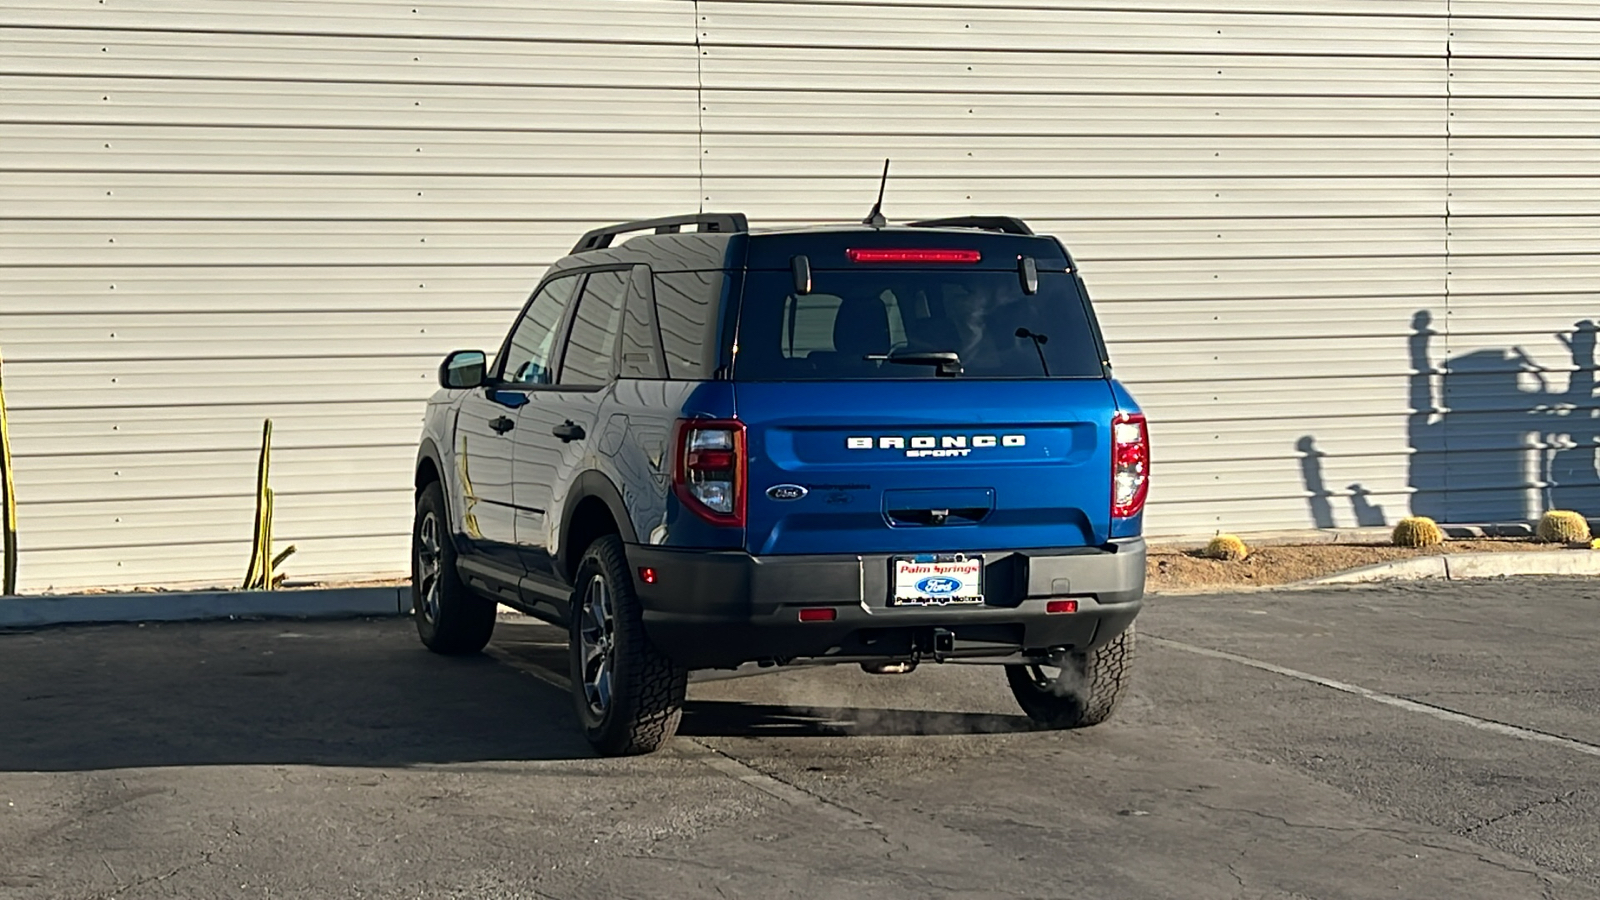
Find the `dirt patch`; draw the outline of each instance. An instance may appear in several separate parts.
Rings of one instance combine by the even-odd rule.
[[[1277,586],[1333,574],[1345,570],[1391,561],[1444,553],[1564,550],[1565,545],[1540,543],[1525,539],[1478,539],[1450,541],[1438,547],[1415,549],[1376,543],[1338,543],[1271,545],[1254,548],[1244,560],[1229,562],[1199,558],[1197,549],[1153,548],[1149,553],[1147,567],[1147,591],[1175,593],[1209,589],[1257,586],[1262,587]]]

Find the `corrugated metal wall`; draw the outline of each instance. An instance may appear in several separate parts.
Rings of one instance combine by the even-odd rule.
[[[414,439],[437,357],[456,346],[493,346],[540,270],[594,222],[705,207],[744,210],[759,222],[835,220],[865,214],[882,157],[895,158],[886,207],[892,218],[985,211],[1020,215],[1067,238],[1084,266],[1120,371],[1153,415],[1159,480],[1148,526],[1162,534],[1392,522],[1410,506],[1458,521],[1524,517],[1549,500],[1580,507],[1596,489],[1592,326],[1584,325],[1600,228],[1600,4],[1460,0],[1036,0],[1032,2],[724,2],[708,0],[460,0],[450,5],[372,0],[10,0],[0,12],[0,336],[15,419],[25,588],[236,579],[247,559],[259,419],[274,417],[280,540],[300,546],[289,571],[303,577],[402,570]]]

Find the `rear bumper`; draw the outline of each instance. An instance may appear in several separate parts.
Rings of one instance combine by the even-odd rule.
[[[932,655],[937,628],[947,632],[941,643],[947,657],[995,657],[1059,647],[1082,649],[1098,646],[1125,630],[1142,607],[1146,551],[1144,540],[1135,537],[1100,547],[986,552],[986,604],[967,607],[894,607],[889,605],[889,555],[752,556],[743,552],[679,550],[630,544],[628,557],[649,638],[662,651],[689,668],[726,668],[757,661],[901,659]],[[827,622],[799,622],[799,608],[833,606],[837,618]],[[1079,601],[1076,613],[1048,614],[1047,602],[1066,597]],[[643,566],[656,570],[655,584],[645,584],[638,575]]]

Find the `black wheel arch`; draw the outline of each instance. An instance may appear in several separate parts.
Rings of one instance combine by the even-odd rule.
[[[582,554],[595,539],[607,533],[617,534],[625,543],[638,543],[637,536],[620,491],[607,475],[595,470],[588,470],[575,480],[563,506],[561,524],[555,562],[562,578],[571,583],[581,561]]]
[[[432,437],[424,437],[421,441],[414,469],[414,498],[420,497],[422,491],[432,482],[440,485],[446,519],[446,532],[457,553],[466,553],[469,548],[464,546],[462,536],[457,533],[454,524],[452,493],[443,456]]]
[[[432,437],[424,437],[420,444],[416,462],[414,466],[414,490],[420,492],[430,482],[437,481],[444,485],[448,484],[444,477],[445,468],[442,461],[442,455]],[[449,492],[446,488],[445,492],[447,503]]]

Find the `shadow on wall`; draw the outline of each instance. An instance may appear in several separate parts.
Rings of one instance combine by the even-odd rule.
[[[1544,370],[1521,348],[1479,350],[1446,359],[1440,369],[1432,365],[1434,331],[1429,311],[1415,313],[1409,342],[1410,360],[1408,424],[1410,513],[1453,523],[1502,523],[1530,521],[1549,508],[1573,509],[1592,516],[1600,512],[1600,476],[1595,455],[1600,442],[1600,409],[1596,405],[1596,348],[1600,327],[1588,319],[1577,323],[1572,332],[1554,335],[1568,350],[1574,367],[1564,391],[1552,390]],[[1326,487],[1322,462],[1326,455],[1309,434],[1296,442],[1311,518],[1317,528],[1336,528],[1332,492]],[[1384,509],[1370,502],[1371,492],[1358,483],[1347,486],[1357,526],[1389,525]]]

